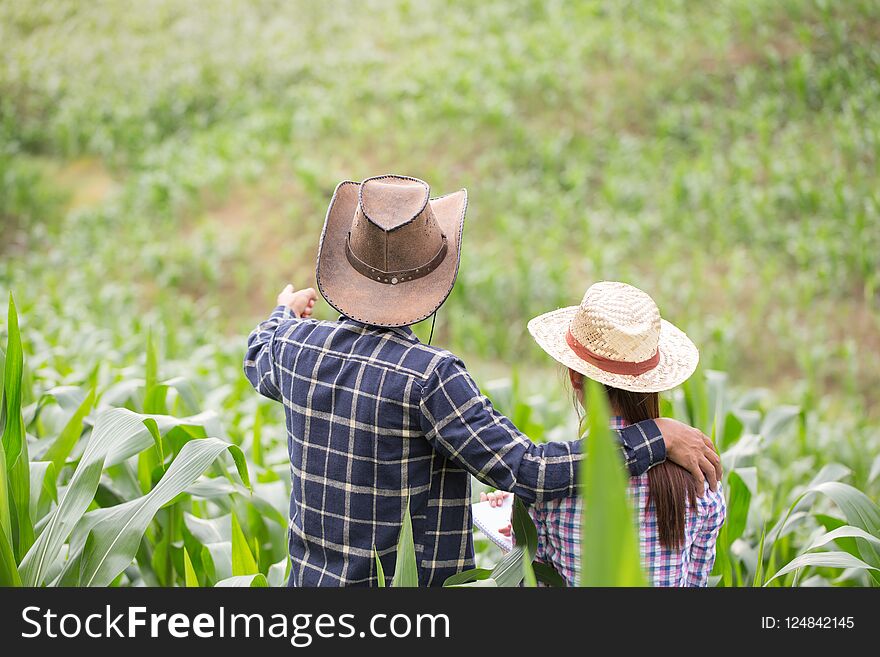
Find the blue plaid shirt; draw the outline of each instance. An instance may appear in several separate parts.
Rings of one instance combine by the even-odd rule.
[[[252,384],[262,395],[281,402],[285,409],[292,484],[288,545],[292,563],[290,586],[377,585],[374,545],[388,580],[393,576],[397,544],[408,498],[421,585],[441,585],[448,576],[474,566],[472,534],[470,476],[499,489],[513,492],[529,503],[574,495],[580,442],[554,442],[537,445],[527,438],[482,395],[461,360],[448,351],[421,343],[409,328],[374,328],[343,317],[337,322],[300,319],[280,306],[250,334],[243,370]],[[630,471],[638,475],[665,458],[665,446],[655,423],[649,421],[619,432]]]

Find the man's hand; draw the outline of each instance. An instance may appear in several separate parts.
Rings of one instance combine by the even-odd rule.
[[[310,317],[317,299],[317,294],[314,288],[306,288],[301,290],[295,291],[292,285],[288,284],[277,297],[277,305],[284,306],[291,310],[299,317],[306,318]]]
[[[703,481],[707,479],[712,490],[716,491],[722,475],[721,461],[711,440],[700,431],[676,420],[668,418],[658,418],[656,423],[662,434],[667,452],[667,458],[688,470],[697,481],[699,486],[698,490],[702,489]]]

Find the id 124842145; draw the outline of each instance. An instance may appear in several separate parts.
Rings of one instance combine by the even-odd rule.
[[[780,618],[782,619],[771,616],[764,616],[761,620],[761,629],[853,629],[855,625],[853,616],[824,616],[820,617],[802,616],[795,616]]]

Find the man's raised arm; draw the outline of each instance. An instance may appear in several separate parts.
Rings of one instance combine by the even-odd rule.
[[[423,432],[437,451],[463,467],[484,483],[516,494],[529,503],[576,495],[577,466],[581,456],[581,441],[535,444],[518,430],[509,419],[497,412],[475,384],[460,360],[450,357],[440,362],[424,384],[421,402]],[[672,420],[663,419],[656,421],[646,421],[617,432],[625,460],[632,476],[640,474],[668,457],[690,469],[682,460],[697,463],[697,471],[701,472],[706,445],[701,432]],[[714,487],[719,474],[707,459],[705,476]]]
[[[277,306],[268,318],[259,324],[250,335],[248,339],[248,346],[243,365],[245,375],[256,390],[261,394],[276,401],[281,401],[281,394],[276,381],[274,370],[273,345],[275,333],[281,323],[292,319],[310,317],[317,298],[316,291],[312,288],[295,291],[289,284],[277,297]]]

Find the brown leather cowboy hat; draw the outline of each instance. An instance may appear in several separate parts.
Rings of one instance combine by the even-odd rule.
[[[394,175],[371,177],[361,183],[345,181],[337,185],[327,213],[319,247],[316,274],[317,286],[327,302],[345,316],[370,325],[393,327],[414,324],[428,317],[439,308],[452,290],[458,271],[463,226],[467,204],[467,193],[465,189],[431,200],[429,184],[416,178]]]

